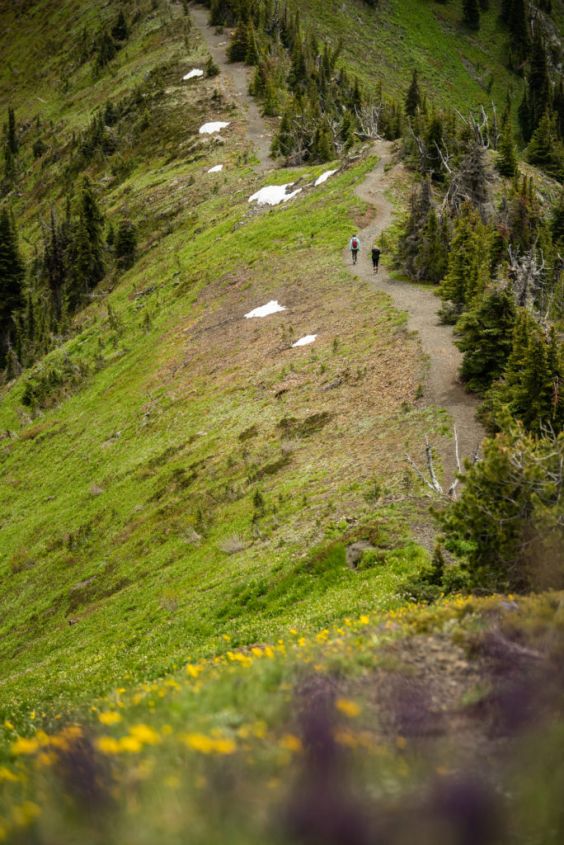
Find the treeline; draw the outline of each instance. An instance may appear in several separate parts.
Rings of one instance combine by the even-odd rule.
[[[89,301],[94,290],[109,270],[122,271],[131,266],[136,257],[137,240],[135,227],[128,219],[120,220],[117,230],[104,219],[90,178],[82,177],[75,199],[67,201],[65,210],[60,219],[56,210],[52,208],[48,221],[42,223],[43,234],[42,243],[27,266],[20,253],[14,217],[5,207],[0,212],[0,370],[5,369],[9,378],[19,374],[21,370],[56,345],[59,338],[67,331],[71,315]]]
[[[288,163],[299,164],[305,161],[328,161],[348,150],[358,137],[370,137],[377,131],[389,140],[399,137],[402,130],[402,111],[399,105],[383,98],[381,91],[369,99],[363,91],[357,78],[350,75],[338,62],[342,48],[341,44],[321,44],[313,32],[301,23],[299,12],[292,12],[287,4],[271,0],[199,0],[209,8],[211,25],[236,27],[229,48],[229,56],[232,61],[241,61],[255,68],[251,91],[262,102],[265,115],[282,117],[273,144],[273,153],[284,157]]]

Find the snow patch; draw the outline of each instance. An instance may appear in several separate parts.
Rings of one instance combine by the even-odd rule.
[[[317,335],[306,335],[298,340],[292,344],[292,348],[300,347],[309,345],[315,342],[317,338]]]
[[[268,316],[272,314],[287,310],[286,306],[281,306],[277,300],[273,300],[262,306],[257,308],[245,314],[245,318],[249,319],[252,318],[260,318]]]
[[[200,78],[204,76],[204,71],[198,68],[195,68],[183,76],[183,81],[188,81],[196,78]]]
[[[287,194],[287,189],[291,187],[294,183],[289,183],[284,185],[268,186],[261,189],[249,198],[249,202],[256,201],[258,205],[269,205],[274,206],[290,200],[299,194],[302,189],[298,189]]]
[[[213,134],[219,132],[223,129],[228,127],[231,124],[228,122],[215,121],[217,122],[210,122],[205,124],[200,127],[199,132],[201,134]]]
[[[224,166],[223,164],[219,164],[217,165],[212,167],[206,172],[211,173],[218,173],[223,171]]]
[[[337,170],[329,170],[320,175],[316,181],[315,180],[314,186],[317,187],[321,185],[326,182],[329,178],[338,172]]]

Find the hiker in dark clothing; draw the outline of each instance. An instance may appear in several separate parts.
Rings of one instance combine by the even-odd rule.
[[[374,272],[378,274],[380,256],[382,251],[375,245],[372,247],[371,254]]]
[[[354,235],[351,239],[349,246],[352,256],[353,264],[356,265],[359,251],[360,249],[360,241],[358,235]]]

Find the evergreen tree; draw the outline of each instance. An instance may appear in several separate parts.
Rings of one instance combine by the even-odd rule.
[[[439,222],[435,209],[431,206],[421,231],[417,255],[413,260],[414,273],[413,277],[417,280],[438,283],[442,280],[447,270],[448,258],[448,239],[445,239],[445,231]]]
[[[448,263],[448,270],[440,288],[440,296],[453,307],[453,316],[458,316],[464,308],[473,304],[478,296],[482,294],[487,284],[489,276],[489,234],[478,213],[468,201],[462,206],[460,215],[455,222]],[[445,311],[444,316],[451,316]]]
[[[481,392],[487,388],[502,375],[512,348],[513,332],[517,311],[514,298],[507,286],[497,285],[478,300],[474,306],[461,317],[457,324],[458,341],[457,346],[464,353],[461,368],[461,376],[471,390]]]
[[[15,228],[13,221],[6,208],[0,210],[0,368],[5,365],[9,349],[14,340],[14,315],[24,304],[24,298],[22,289],[25,272],[24,264],[19,252]]]
[[[511,0],[509,13],[505,20],[508,25],[511,35],[511,50],[515,65],[519,65],[527,56],[529,51],[530,41],[528,15],[528,0]]]
[[[228,53],[229,60],[232,62],[244,62],[247,56],[249,47],[248,40],[248,28],[246,23],[241,20],[238,24],[229,46]]]
[[[424,179],[418,191],[413,191],[410,202],[410,213],[403,233],[399,241],[396,259],[399,265],[410,278],[415,279],[418,269],[416,263],[421,245],[421,235],[428,215],[432,207],[432,200],[430,180]]]
[[[74,309],[80,304],[83,297],[88,292],[103,278],[105,270],[103,256],[103,217],[100,211],[89,179],[85,177],[82,182],[78,206],[78,219],[74,229],[69,253],[70,261],[70,273],[68,289],[69,306]]]
[[[413,71],[411,83],[406,96],[405,105],[405,110],[407,117],[414,118],[421,107],[422,99],[418,79],[418,72],[416,68]]]
[[[482,217],[485,217],[485,207],[489,199],[488,176],[485,159],[485,152],[483,146],[473,139],[469,144],[468,150],[460,162],[458,176],[460,187],[460,195],[473,204],[479,211]]]
[[[125,42],[129,37],[129,30],[123,10],[120,11],[111,31],[111,34],[114,39],[119,42]]]
[[[520,114],[522,131],[525,141],[529,141],[550,105],[551,99],[550,81],[545,48],[540,32],[538,29],[532,44],[526,94],[527,108]]]
[[[529,162],[538,166],[549,175],[561,182],[564,181],[564,146],[558,137],[556,126],[556,116],[552,113],[546,112],[542,118],[529,143],[526,153]]]
[[[460,499],[438,514],[445,548],[459,557],[470,578],[470,585],[482,591],[519,591],[537,588],[561,588],[564,583],[564,570],[561,552],[561,528],[562,506],[560,485],[552,480],[561,476],[564,453],[564,434],[556,438],[536,438],[526,434],[520,425],[513,425],[496,437],[485,441],[482,459],[466,471]],[[550,559],[556,563],[553,569],[545,565]]]
[[[115,243],[115,255],[119,267],[124,270],[130,268],[135,261],[137,245],[137,236],[135,226],[128,220],[122,220],[119,225]]]
[[[464,24],[469,28],[473,30],[478,30],[480,27],[480,7],[479,0],[462,0],[463,20]]]
[[[496,163],[496,168],[501,175],[507,177],[514,177],[518,171],[517,156],[515,144],[513,138],[511,121],[508,118],[503,128],[498,149],[498,157]]]
[[[558,433],[564,426],[564,372],[561,352],[554,331],[547,332],[537,321],[527,308],[519,308],[512,338],[512,347],[503,378],[492,386],[486,395],[482,413],[489,428],[495,431],[502,427],[507,410],[513,419],[521,421],[527,430],[536,434],[542,434],[544,426],[549,426]]]
[[[13,156],[17,154],[19,146],[17,136],[17,131],[15,113],[13,107],[8,107],[8,122],[6,139],[6,143]]]

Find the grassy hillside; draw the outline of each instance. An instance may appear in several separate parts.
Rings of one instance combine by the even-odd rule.
[[[186,71],[205,66],[209,53],[182,4],[157,0],[28,2],[0,6],[0,109],[15,108],[20,146],[14,186],[5,199],[17,222],[22,251],[30,264],[39,251],[51,211],[61,220],[68,200],[74,203],[82,174],[88,174],[105,217],[105,233],[125,216],[137,225],[139,258],[125,273],[108,258],[109,271],[48,354],[0,389],[0,690],[0,842],[117,843],[185,842],[188,827],[196,843],[278,841],[277,819],[292,817],[309,763],[303,715],[320,700],[331,708],[329,748],[345,750],[372,791],[379,783],[393,800],[420,788],[422,778],[495,758],[498,747],[479,720],[482,705],[497,725],[489,634],[509,642],[506,665],[558,651],[546,630],[562,625],[559,596],[518,603],[511,598],[457,599],[430,608],[410,606],[408,586],[429,563],[432,540],[427,497],[406,466],[405,453],[420,454],[426,434],[438,446],[451,435],[447,413],[425,401],[426,364],[418,341],[388,299],[345,270],[342,255],[349,236],[373,217],[354,192],[376,162],[367,148],[343,163],[259,172],[247,137],[245,112],[225,74],[185,83]],[[299,10],[325,40],[344,39],[343,60],[371,87],[383,80],[387,94],[402,97],[415,65],[432,102],[462,108],[503,98],[520,84],[504,67],[505,34],[497,24],[495,2],[476,36],[460,30],[458,4],[384,0],[374,9],[359,0],[308,0]],[[412,739],[395,706],[399,686],[441,714],[441,731],[432,716],[422,735],[439,737],[430,754]],[[125,10],[130,35],[107,65],[97,66],[101,33],[114,25],[119,8]],[[249,197],[262,186],[291,183],[302,192],[291,202],[272,209],[249,205]],[[89,149],[93,117],[110,102],[120,115],[104,138],[112,150]],[[264,319],[246,319],[245,314],[275,298],[286,310]],[[220,137],[199,134],[202,123],[229,122]],[[539,796],[525,789],[524,811],[534,818]],[[396,189],[398,203],[411,185],[405,174]],[[462,727],[463,751],[478,748],[477,754],[453,754]],[[360,542],[369,547],[351,564],[351,547]],[[317,334],[315,345],[296,348],[296,339]],[[316,188],[316,177],[336,167],[338,173]],[[341,807],[330,792],[321,804]]]

